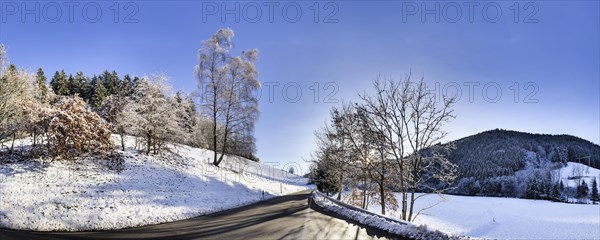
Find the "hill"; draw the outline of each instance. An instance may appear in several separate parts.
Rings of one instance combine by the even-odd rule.
[[[568,135],[533,134],[514,131],[496,129],[480,133],[447,143],[454,145],[454,149],[445,155],[459,167],[459,177],[455,184],[455,188],[451,193],[469,195],[481,195],[523,197],[527,189],[527,185],[534,178],[543,183],[542,190],[549,191],[553,184],[557,184],[559,179],[551,171],[566,167],[568,162],[584,164],[595,169],[600,168],[600,146],[580,138]]]

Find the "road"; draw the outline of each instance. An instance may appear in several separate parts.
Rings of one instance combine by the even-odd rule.
[[[342,220],[341,216],[324,210],[309,201],[309,190],[274,198],[251,205],[190,219],[155,225],[125,229],[105,231],[83,232],[37,232],[0,229],[0,239],[137,239],[217,239],[221,240],[230,239],[377,239],[381,238],[402,239],[401,237],[348,220]]]

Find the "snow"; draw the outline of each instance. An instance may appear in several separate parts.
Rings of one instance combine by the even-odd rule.
[[[261,164],[237,157],[226,157],[219,169],[212,165],[212,151],[184,146],[178,146],[172,150],[181,156],[173,154],[167,157],[147,156],[130,149],[121,153],[125,156],[122,165],[116,165],[106,160],[80,159],[75,162],[65,161],[44,162],[40,160],[5,163],[0,165],[0,227],[7,228],[46,231],[64,230],[68,231],[116,229],[168,222],[194,217],[253,203],[271,197],[313,188],[312,184],[307,186],[307,179],[275,168],[273,164]],[[133,146],[133,138],[127,138],[126,146]],[[29,141],[24,141],[25,147]]]
[[[373,213],[369,213],[365,211],[357,210],[347,205],[342,204],[319,193],[313,192],[312,198],[315,203],[325,209],[342,215],[366,225],[387,231],[395,234],[413,239],[425,239],[429,240],[442,239],[468,239],[468,237],[451,235],[448,235],[436,230],[430,230],[424,225],[419,226],[400,220],[390,220],[378,214]]]
[[[580,163],[568,162],[566,166],[552,172],[565,183],[565,186],[573,187],[577,187],[579,183],[582,179],[586,181],[587,185],[591,187],[592,183],[595,177],[600,182],[600,170],[592,167],[590,167]]]
[[[449,195],[426,195],[415,202],[415,212],[436,203],[440,204],[422,212],[415,220],[413,224],[423,224],[431,228],[450,234],[464,235],[479,238],[508,239],[600,239],[600,205],[560,203],[542,200],[531,200],[511,198],[457,196]],[[380,212],[380,206],[372,203],[368,210],[375,212]],[[398,219],[399,214],[394,212],[389,214],[388,216]]]

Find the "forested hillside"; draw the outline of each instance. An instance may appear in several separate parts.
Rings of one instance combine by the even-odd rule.
[[[600,146],[588,141],[574,136],[563,135],[534,134],[498,129],[484,132],[457,140],[447,144],[455,145],[453,149],[444,155],[451,161],[459,166],[459,177],[455,183],[456,187],[452,193],[471,195],[483,195],[527,197],[528,186],[534,181],[539,185],[539,191],[545,193],[537,195],[550,195],[555,184],[557,188],[564,188],[557,176],[553,176],[552,171],[565,166],[567,162],[578,162],[594,168],[600,168]],[[564,196],[567,190],[563,190],[562,197],[576,197],[574,196]]]

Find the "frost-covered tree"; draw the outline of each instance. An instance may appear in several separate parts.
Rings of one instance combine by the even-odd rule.
[[[125,151],[125,140],[124,140],[126,132],[126,118],[124,114],[125,105],[127,104],[127,100],[124,96],[117,94],[109,96],[102,104],[99,110],[99,114],[110,124],[111,131],[120,135],[121,147],[122,151]]]
[[[0,47],[0,130],[0,142],[4,142],[5,138],[12,137],[11,145],[9,149],[9,153],[12,153],[17,133],[24,130],[26,126],[23,123],[24,119],[24,115],[22,107],[24,102],[33,100],[34,96],[35,81],[33,75],[28,73],[22,69],[19,70],[15,65],[10,64],[6,68],[7,59],[3,44]]]
[[[54,92],[49,90],[48,102],[42,102],[36,99],[30,99],[26,101],[25,100],[21,106],[23,111],[24,118],[23,118],[22,124],[33,137],[33,150],[37,150],[36,148],[46,140],[46,154],[50,153],[51,146],[50,144],[49,129],[49,125],[51,117],[56,110],[52,108],[50,104],[54,99],[55,95],[50,95]]]
[[[204,148],[212,148],[210,145],[213,139],[212,136],[212,125],[213,125],[211,120],[199,114],[196,114],[195,119],[196,124],[191,135],[191,139],[190,140],[193,146]]]
[[[184,93],[179,90],[172,99],[173,110],[174,110],[177,123],[181,132],[179,136],[175,136],[173,140],[177,142],[186,144],[193,145],[192,140],[191,142],[193,132],[197,121],[196,115],[197,115],[195,104],[191,96],[183,97]]]
[[[258,101],[256,97],[256,91],[261,86],[257,78],[258,73],[255,67],[255,62],[258,57],[258,51],[254,49],[241,52],[241,56],[231,56],[230,51],[233,46],[232,39],[234,35],[233,31],[227,28],[218,30],[211,38],[202,42],[202,46],[199,51],[199,63],[196,68],[202,105],[212,121],[212,144],[214,152],[213,164],[218,167],[227,151],[231,136],[252,130],[258,114]],[[223,126],[221,134],[217,131],[219,126]]]
[[[172,140],[172,136],[177,136],[181,133],[172,103],[169,96],[170,87],[166,82],[168,78],[163,75],[154,75],[142,78],[136,88],[134,93],[125,107],[123,116],[127,119],[125,125],[133,135],[145,137],[145,145],[146,154],[150,154],[151,150],[156,155],[165,147],[167,142]]]

